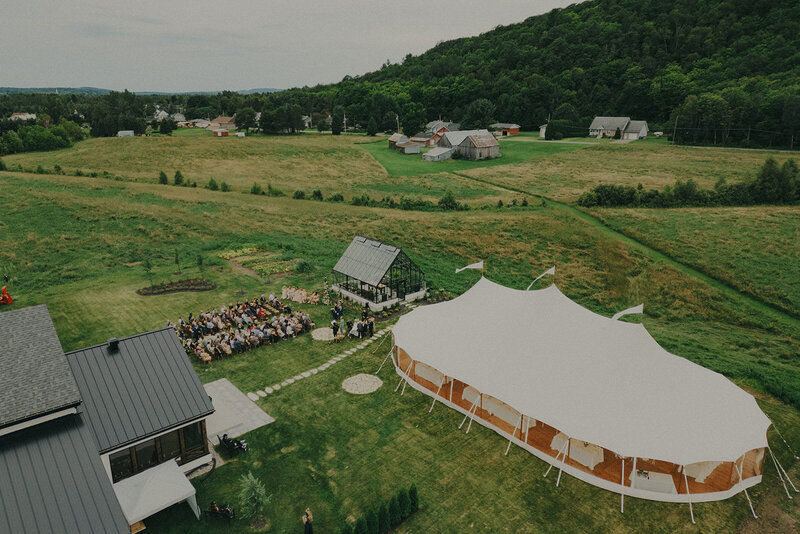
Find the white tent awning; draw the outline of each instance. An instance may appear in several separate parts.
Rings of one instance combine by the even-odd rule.
[[[195,497],[195,489],[174,460],[170,460],[112,485],[128,523],[132,524],[143,520],[172,505],[186,500],[199,520],[199,510]]]
[[[613,320],[593,312],[572,301],[554,286],[534,291],[516,291],[483,278],[465,293],[453,300],[416,309],[400,318],[394,329],[395,342],[407,355],[506,403],[517,410],[560,430],[570,437],[598,445],[624,456],[654,458],[682,465],[703,461],[733,461],[749,450],[767,446],[766,434],[770,422],[752,397],[723,376],[664,350],[642,325]]]

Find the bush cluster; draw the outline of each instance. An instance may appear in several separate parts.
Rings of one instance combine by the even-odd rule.
[[[354,523],[346,522],[335,531],[338,534],[386,534],[416,512],[419,508],[419,501],[417,487],[412,483],[409,489],[402,488],[395,493],[388,501],[384,502],[378,507],[377,511],[373,509],[357,519]]]
[[[768,158],[755,177],[738,183],[728,184],[723,177],[718,181],[713,189],[700,189],[692,179],[685,181],[677,180],[674,186],[665,186],[661,191],[653,189],[645,190],[640,183],[637,187],[622,185],[601,184],[582,194],[578,200],[578,205],[586,207],[640,207],[657,208],[695,206],[743,206],[765,204],[794,204],[800,201],[800,169],[794,160],[788,160],[780,167],[773,158]]]
[[[468,204],[457,202],[451,191],[447,191],[441,199],[435,205],[432,201],[403,196],[398,202],[391,197],[384,197],[380,199],[374,199],[365,194],[352,198],[351,205],[357,206],[378,207],[394,209],[421,211],[448,211],[452,210],[461,211],[466,211],[470,209]]]

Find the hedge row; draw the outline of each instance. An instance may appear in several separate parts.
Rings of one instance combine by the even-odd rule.
[[[386,534],[416,512],[419,508],[418,492],[415,484],[411,483],[410,489],[402,488],[387,501],[381,504],[377,510],[373,509],[357,519],[354,523],[346,522],[336,530],[336,534]]]

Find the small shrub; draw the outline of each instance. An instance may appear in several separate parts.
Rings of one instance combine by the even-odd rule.
[[[527,198],[524,197],[521,203],[522,208],[523,207],[527,207],[528,206],[528,202]]]
[[[395,526],[399,524],[402,520],[401,510],[398,498],[396,494],[392,496],[389,502],[389,518],[391,526]]]
[[[208,183],[206,187],[210,190],[214,191],[218,191],[219,187],[215,179],[213,178],[214,177],[210,178]]]
[[[398,500],[400,507],[401,518],[406,519],[411,513],[411,504],[409,494],[407,488],[401,488],[398,492]]]
[[[158,181],[159,184],[166,185],[168,184],[168,178],[165,172],[161,171],[159,174]]]
[[[335,202],[343,202],[344,198],[342,194],[340,193],[335,193],[328,198],[328,201]]]
[[[56,174],[62,174],[62,168],[60,165],[56,164],[55,166],[54,164],[54,170]]]
[[[77,169],[74,173],[75,176],[80,177],[84,176],[83,170]]]
[[[305,199],[305,192],[302,190],[296,190],[293,195],[293,199]]]
[[[504,204],[502,200],[498,200],[497,204],[497,208],[503,208],[504,206]]]
[[[391,527],[389,508],[386,503],[382,503],[379,508],[378,513],[378,526],[380,534],[387,534]]]
[[[246,475],[242,475],[240,479],[239,504],[238,514],[247,519],[258,519],[264,517],[268,505],[271,501],[272,495],[268,495],[265,487],[261,481],[254,477],[253,473],[249,471]]]
[[[321,190],[317,189],[315,189],[312,193],[311,198],[312,200],[319,201],[323,201],[324,199]]]
[[[419,501],[418,490],[415,483],[412,483],[409,489],[409,496],[411,508],[411,513],[415,513],[419,508]]]
[[[355,523],[354,534],[369,534],[368,526],[365,517],[361,515]]]
[[[296,265],[294,271],[298,273],[311,273],[314,269],[314,265],[310,262],[306,260],[300,260]]]
[[[174,177],[174,185],[183,185],[184,181],[184,178],[180,170],[176,170]]]
[[[251,187],[250,192],[250,194],[256,195],[260,195],[264,193],[263,192],[262,188],[258,183],[254,182]]]
[[[229,192],[231,189],[228,183],[224,181],[223,180],[220,184],[220,190],[223,192]]]
[[[379,528],[378,515],[374,510],[370,510],[366,515],[366,520],[369,534],[379,534]]]
[[[511,206],[512,207],[516,207],[518,203],[517,199],[515,198],[516,199],[512,199]]]
[[[93,178],[97,178],[98,177],[98,173],[96,172],[91,172],[89,176]]]
[[[0,171],[6,171],[7,169],[6,165],[5,164],[1,158],[0,161]]]
[[[285,196],[285,194],[282,190],[275,188],[270,184],[268,184],[267,195],[267,196],[274,197],[280,197]]]
[[[38,165],[34,172],[37,174],[45,174],[45,171],[42,165]]]

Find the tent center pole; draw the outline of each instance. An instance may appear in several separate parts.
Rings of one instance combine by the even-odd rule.
[[[684,464],[682,467],[687,496],[689,500],[690,514],[692,524],[696,524],[693,513],[693,505],[691,500],[686,471],[686,467]]]
[[[624,490],[625,486],[624,482],[625,466],[624,458],[622,458],[621,463],[621,493],[620,491],[621,497],[621,513],[624,513]]]

